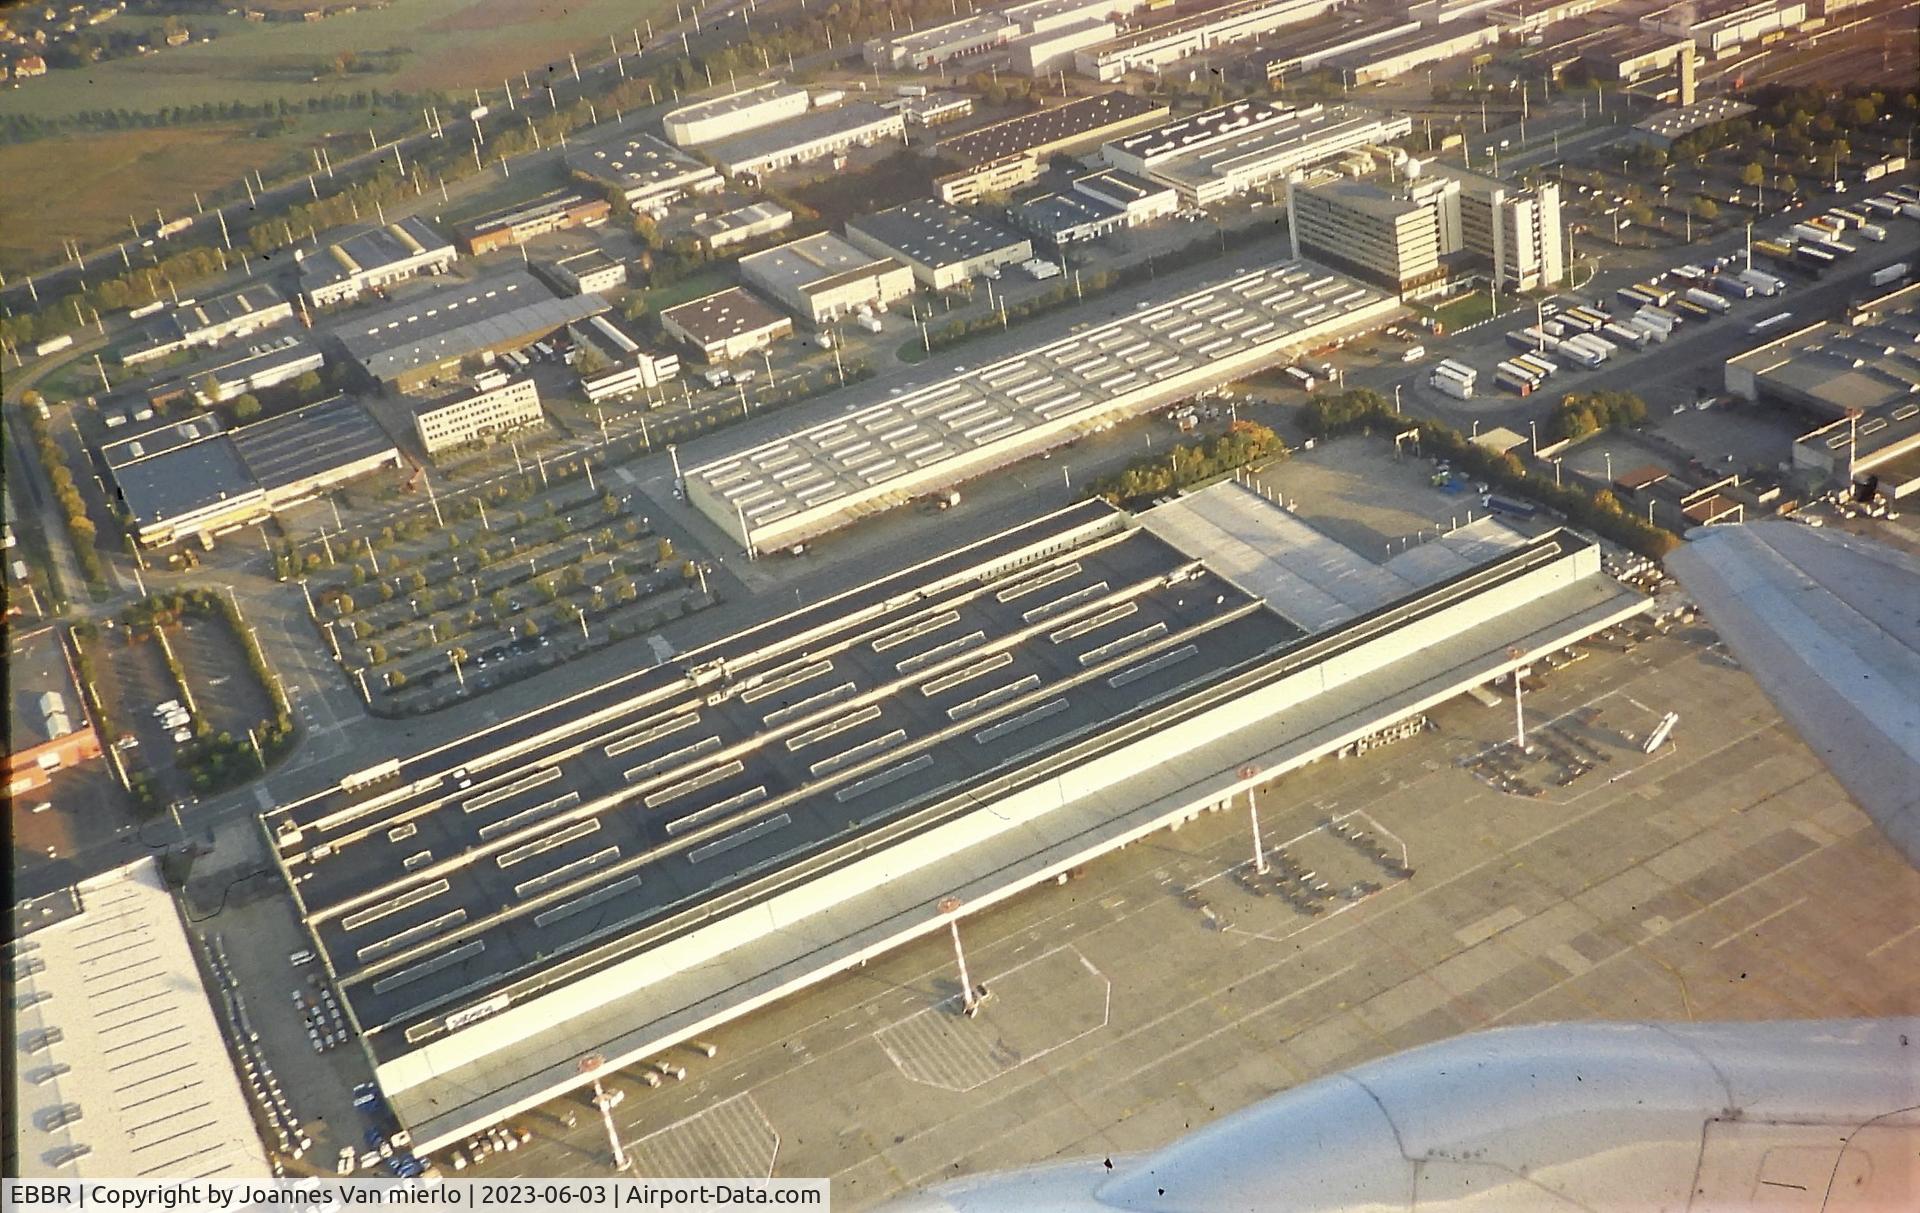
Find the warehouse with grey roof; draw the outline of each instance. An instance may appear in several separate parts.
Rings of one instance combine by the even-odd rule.
[[[407,390],[437,378],[455,378],[462,359],[520,349],[573,322],[609,310],[610,305],[598,295],[584,294],[561,299],[526,271],[514,270],[467,283],[451,284],[373,312],[358,314],[334,326],[329,337],[371,379]]]
[[[837,973],[1226,802],[1250,785],[1319,758],[1642,609],[1645,601],[1602,573],[1597,546],[1564,530],[1525,540],[1486,520],[1426,546],[1424,558],[1386,567],[1341,547],[1252,491],[1229,482],[1132,519],[1100,501],[1083,502],[791,613],[405,760],[384,763],[262,817],[272,852],[393,1110],[424,1152],[591,1081],[579,1059],[595,1053],[616,1070]]]
[[[1298,263],[1283,263],[1232,277],[1212,286],[977,368],[795,433],[687,469],[688,500],[749,551],[774,551],[906,503],[919,494],[954,485],[1074,439],[1108,422],[1124,419],[1275,362],[1340,333],[1380,326],[1401,309],[1398,300],[1343,276]]]
[[[929,198],[849,219],[846,224],[847,239],[855,246],[880,257],[891,257],[906,264],[920,283],[935,290],[953,289],[982,274],[992,274],[1000,266],[1022,262],[1033,256],[1029,238],[984,215]]]

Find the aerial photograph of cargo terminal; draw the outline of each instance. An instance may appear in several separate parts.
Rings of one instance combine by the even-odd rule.
[[[714,1180],[822,1183],[835,1208],[933,1212],[1920,1209],[1920,0],[234,0],[34,0],[0,7],[0,384],[4,389],[8,900],[5,1176],[37,1180]]]

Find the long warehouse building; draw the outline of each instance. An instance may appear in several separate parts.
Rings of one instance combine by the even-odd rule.
[[[1132,519],[1098,500],[1081,503],[409,759],[391,761],[262,818],[275,858],[394,1113],[427,1152],[592,1080],[580,1059],[597,1054],[616,1070],[948,925],[955,897],[972,913],[1225,803],[1248,787],[1323,757],[1644,609],[1646,600],[1603,573],[1596,544],[1564,529],[1527,540],[1487,519],[1379,564],[1341,546],[1247,488],[1227,481]]]
[[[1107,421],[1126,418],[1277,361],[1339,333],[1380,326],[1399,310],[1398,300],[1338,274],[1297,263],[1284,263],[1253,272],[758,446],[687,470],[688,500],[751,552],[781,548],[903,504],[919,494],[953,485],[1078,437]]]

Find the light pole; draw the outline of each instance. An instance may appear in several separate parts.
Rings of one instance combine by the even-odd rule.
[[[1250,785],[1247,790],[1251,829],[1254,867],[1261,876],[1267,874],[1269,869],[1261,839],[1257,805],[1254,788]],[[1248,765],[1240,768],[1238,774],[1242,780],[1251,780],[1258,776],[1261,768],[1256,765]]]
[[[957,923],[957,914],[963,903],[958,897],[947,897],[938,902],[938,909],[941,914],[949,916],[949,923],[962,989],[963,1014],[969,1017],[976,1015],[981,1002],[969,977]]]
[[[1521,754],[1529,752],[1525,737],[1523,706],[1523,695],[1521,667],[1516,663],[1512,673],[1516,720],[1516,747]],[[1516,647],[1508,648],[1508,655],[1517,661],[1524,656],[1523,651]]]
[[[624,1101],[625,1092],[617,1090],[610,1093],[605,1091],[596,1073],[592,1081],[594,1106],[600,1113],[607,1132],[614,1169],[624,1171],[629,1166],[628,1159],[619,1140],[611,1112]],[[580,1059],[579,1068],[580,1072],[593,1073],[604,1064],[604,1059],[597,1053]]]

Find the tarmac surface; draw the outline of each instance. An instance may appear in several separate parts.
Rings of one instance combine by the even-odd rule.
[[[631,1070],[609,1078],[627,1096],[613,1118],[638,1174],[832,1176],[841,1206],[856,1209],[948,1177],[1053,1158],[1101,1157],[1148,1148],[1275,1092],[1379,1055],[1487,1026],[1559,1020],[1702,1020],[1911,1015],[1920,1004],[1920,875],[1901,860],[1736,664],[1702,628],[1619,651],[1600,645],[1525,696],[1533,755],[1512,754],[1510,702],[1453,701],[1433,715],[1434,729],[1355,759],[1331,760],[1276,782],[1260,798],[1260,828],[1271,863],[1281,851],[1342,889],[1380,887],[1309,918],[1282,896],[1249,890],[1250,833],[1244,808],[1209,817],[1101,860],[1079,878],[961,923],[968,968],[993,996],[977,1019],[960,1017],[953,956],[944,938],[917,945],[715,1033],[716,1059],[685,1048],[662,1060],[687,1072],[649,1088]],[[572,1097],[525,1117],[531,1144],[462,1172],[469,1177],[607,1175],[612,1165],[599,1115]],[[1414,872],[1405,879],[1327,827],[1363,829]],[[1637,746],[1666,710],[1680,714],[1672,742],[1649,758]],[[1553,754],[1587,754],[1593,769],[1562,787]]]

